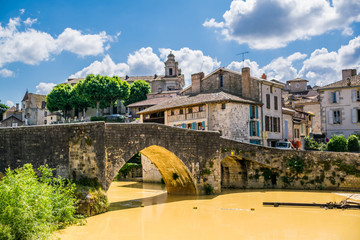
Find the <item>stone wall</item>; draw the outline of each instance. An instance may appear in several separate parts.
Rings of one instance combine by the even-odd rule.
[[[2,172],[9,167],[12,169],[22,166],[27,163],[31,163],[35,169],[46,164],[50,167],[56,169],[56,174],[66,178],[68,177],[77,179],[82,176],[86,176],[92,178],[97,178],[100,183],[105,176],[104,167],[104,137],[105,123],[88,123],[86,124],[75,124],[31,126],[12,128],[0,128],[0,171]]]
[[[145,182],[157,183],[161,183],[162,176],[157,168],[146,156],[142,155],[141,154],[142,173],[142,181]]]

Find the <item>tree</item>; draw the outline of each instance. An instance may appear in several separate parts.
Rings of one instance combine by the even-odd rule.
[[[144,100],[146,99],[146,96],[149,92],[150,94],[150,85],[146,82],[142,80],[138,80],[136,81],[130,85],[130,97],[125,100],[125,104],[126,106],[132,103]]]
[[[105,98],[105,102],[110,105],[110,114],[113,114],[113,106],[115,101],[118,100],[123,100],[128,98],[129,96],[130,85],[125,81],[120,80],[117,76],[115,76],[111,78],[105,76],[107,85],[106,87],[107,89]]]
[[[73,87],[69,84],[60,84],[53,88],[53,90],[47,95],[46,100],[46,104],[48,109],[52,112],[56,111],[61,110],[65,119],[66,119],[68,115],[68,111],[72,109],[72,108],[70,100],[72,88]]]
[[[0,121],[4,120],[3,119],[3,113],[8,109],[10,108],[6,105],[1,103],[1,99],[0,101]]]
[[[99,117],[100,102],[105,99],[108,90],[107,87],[107,81],[105,77],[98,75],[96,77],[92,74],[89,74],[86,78],[84,82],[84,93],[85,97],[89,99],[92,102],[96,104],[96,116]]]
[[[329,141],[327,145],[327,149],[328,151],[341,152],[345,152],[347,147],[347,143],[345,137],[343,135],[337,136],[338,135],[333,135],[331,139]]]
[[[350,135],[347,140],[347,148],[349,152],[358,152],[360,150],[359,141],[358,137],[355,135]]]
[[[85,90],[84,85],[84,81],[79,81],[73,88],[70,94],[70,103],[72,107],[79,110],[80,111],[82,111],[82,116],[85,117],[85,112],[91,105],[89,101],[86,97],[84,93]]]

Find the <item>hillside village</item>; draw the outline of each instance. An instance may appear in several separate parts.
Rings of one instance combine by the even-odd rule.
[[[318,141],[325,141],[333,135],[343,135],[347,137],[360,132],[360,78],[355,69],[342,69],[342,78],[338,81],[321,87],[308,85],[308,80],[299,78],[290,79],[285,83],[272,79],[267,79],[265,73],[261,76],[252,76],[250,67],[244,67],[240,72],[221,67],[206,75],[202,72],[191,74],[191,85],[185,87],[185,78],[180,69],[174,55],[170,53],[164,63],[165,67],[164,75],[140,76],[118,76],[130,84],[139,79],[146,81],[150,86],[151,91],[145,100],[133,103],[125,106],[120,100],[112,112],[109,108],[103,109],[102,115],[107,116],[111,113],[122,117],[126,123],[155,123],[201,131],[219,131],[223,137],[239,141],[273,147],[280,141],[291,141],[293,146],[297,148],[302,148],[304,144],[304,137],[312,137]],[[21,102],[9,108],[3,115],[0,127],[17,127],[25,125],[44,125],[83,121],[89,121],[96,113],[95,109],[89,107],[83,116],[74,110],[71,113],[71,118],[65,120],[61,111],[51,112],[46,107],[46,95],[40,95],[26,91]],[[83,79],[78,78],[67,80],[66,84],[74,85]]]

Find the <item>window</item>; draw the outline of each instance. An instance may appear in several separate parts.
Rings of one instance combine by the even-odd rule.
[[[300,136],[299,129],[294,129],[294,138],[299,138]]]
[[[276,96],[274,96],[274,109],[277,110],[278,110],[278,97]]]
[[[183,113],[183,109],[180,109],[180,115],[184,114]]]
[[[357,121],[359,124],[360,120],[360,109],[357,109]]]
[[[193,109],[192,108],[188,108],[188,113],[192,113],[193,111]]]
[[[44,120],[44,124],[47,124],[47,120]]]
[[[337,110],[335,111],[333,111],[333,124],[341,124],[341,111]]]
[[[171,116],[175,115],[174,111],[172,109],[171,114]]]
[[[270,109],[270,94],[266,94],[266,108]]]
[[[274,132],[278,132],[277,129],[277,118],[273,118],[273,129],[272,127],[273,131]]]
[[[296,83],[296,88],[299,88],[300,86],[300,84],[298,83]]]
[[[192,125],[193,124],[189,123],[187,125],[187,129],[191,129]]]
[[[221,107],[222,109],[226,109],[226,104],[224,102]]]
[[[199,108],[199,112],[202,112],[203,110],[203,106],[200,106]]]
[[[18,125],[18,123],[13,122],[12,125],[12,127],[17,127]]]
[[[258,119],[259,118],[258,113],[258,106],[250,106],[250,119],[254,119],[254,118]]]
[[[44,117],[47,117],[47,111],[44,111]]]
[[[357,101],[360,101],[360,91],[356,91]]]
[[[270,86],[270,93],[273,93],[273,88],[274,87]]]
[[[173,69],[171,68],[169,68],[169,76],[172,76],[173,74]]]
[[[250,120],[250,136],[258,136],[259,128],[259,122],[257,121],[252,120],[251,122]]]
[[[265,116],[265,131],[271,131],[270,128],[271,124],[270,123],[270,117],[269,116]]]
[[[223,86],[223,75],[220,75],[220,88],[224,87]]]
[[[339,103],[339,92],[332,92],[331,95],[331,102],[334,103]]]

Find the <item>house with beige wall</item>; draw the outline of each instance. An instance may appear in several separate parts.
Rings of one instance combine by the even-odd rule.
[[[360,75],[357,75],[355,69],[345,69],[342,73],[343,79],[319,88],[321,107],[321,115],[322,131],[329,138],[333,135],[343,135],[347,138],[350,134],[355,134],[360,132]]]
[[[21,103],[22,120],[25,122],[25,125],[40,125],[47,124],[47,116],[49,113],[48,109],[46,107],[46,95],[35,94],[33,93],[28,93],[28,91],[27,90]]]
[[[205,130],[218,131],[226,138],[257,144],[262,144],[269,146],[282,139],[282,114],[281,93],[282,85],[268,80],[254,77],[250,75],[250,68],[243,68],[241,73],[236,71],[224,68],[220,68],[206,76],[202,73],[192,74],[192,85],[184,89],[181,96],[169,100],[139,112],[141,116],[141,122],[155,122],[173,126],[196,130]],[[267,124],[265,127],[265,120]]]

